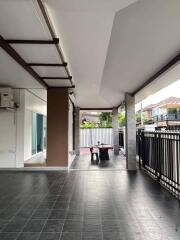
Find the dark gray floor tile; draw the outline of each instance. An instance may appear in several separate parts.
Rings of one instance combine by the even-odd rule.
[[[64,226],[63,228],[63,232],[82,232],[83,228],[83,222],[78,220],[65,220]]]
[[[40,238],[37,240],[59,240],[60,238],[60,233],[56,233],[58,232],[54,233],[41,233]]]
[[[0,220],[0,233],[1,231],[1,230],[5,228],[5,225],[6,227],[9,222],[9,221],[4,220]]]
[[[82,236],[82,240],[103,240],[102,232],[83,232]]]
[[[66,210],[68,207],[69,206],[67,201],[57,201],[53,207],[53,209]]]
[[[49,214],[49,219],[65,219],[67,214],[67,211],[65,210],[52,210],[50,216]]]
[[[45,220],[38,220],[32,219],[34,220],[30,220],[25,226],[23,230],[23,232],[41,232],[45,223]]]
[[[34,219],[47,219],[50,213],[50,210],[42,209],[44,210],[36,210],[32,216],[31,218]]]
[[[63,224],[64,226],[64,221],[62,220],[48,220],[45,225],[43,229],[43,232],[62,232]]]
[[[63,232],[61,235],[61,236],[60,240],[81,240],[82,238],[82,233],[78,232],[70,232],[66,233],[68,232]]]
[[[121,228],[121,226],[118,226],[117,222],[115,220],[113,221],[106,221],[102,222],[102,231],[105,232],[117,232],[122,231]]]
[[[102,230],[102,226],[99,222],[99,224],[95,222],[93,222],[87,221],[89,222],[84,222],[83,228],[83,232],[101,232]]]
[[[0,240],[16,240],[16,239],[18,235],[17,231],[16,233],[0,233]]]
[[[120,236],[120,232],[103,232],[103,240],[122,240],[122,237]]]
[[[40,233],[31,233],[33,232],[29,233],[23,233],[25,232],[21,233],[18,237],[17,240],[39,240]]]
[[[25,222],[11,222],[8,224],[7,225],[2,231],[3,232],[21,232],[21,231],[23,228],[25,224]]]

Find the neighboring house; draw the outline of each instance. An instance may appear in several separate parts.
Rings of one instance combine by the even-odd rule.
[[[143,108],[143,113],[145,116],[147,121],[151,121],[157,123],[157,126],[162,126],[175,124],[176,125],[180,125],[180,98],[174,97],[170,97],[168,98],[163,100],[155,104],[151,104]]]

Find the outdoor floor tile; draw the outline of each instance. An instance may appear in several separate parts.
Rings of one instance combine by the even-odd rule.
[[[65,223],[63,228],[63,232],[82,232],[83,226],[83,222],[78,220],[77,221],[75,220],[65,220]]]
[[[7,227],[7,225],[9,222],[10,221],[0,220],[0,233],[1,231],[1,230],[5,228],[6,225]]]
[[[90,232],[92,233],[87,232],[83,232],[82,236],[82,240],[103,240],[102,233],[103,232]]]
[[[133,172],[129,172],[125,170],[114,170],[108,167],[93,171],[74,171],[14,172],[3,171],[0,175],[0,205],[0,229],[0,240],[44,240],[83,240],[99,240],[180,240],[180,229],[179,225],[180,217],[180,208],[179,201],[161,186],[142,171]],[[90,161],[88,156],[80,156],[83,161]],[[124,161],[121,156],[118,156],[120,161]],[[22,208],[19,208],[20,204]]]
[[[17,231],[16,233],[0,233],[0,240],[16,240],[16,239],[18,235]]]
[[[91,223],[87,222],[89,223],[85,222],[83,226],[83,232],[101,232],[102,231],[102,227],[101,224]]]
[[[30,220],[26,225],[23,230],[23,232],[41,232],[45,223],[45,220],[36,220],[32,219],[34,220]]]
[[[23,233],[25,232],[21,233],[18,237],[17,240],[39,240],[40,233]]]
[[[67,211],[65,210],[52,210],[50,216],[49,214],[49,219],[65,219],[67,214]]]
[[[58,232],[54,233],[41,233],[40,238],[37,240],[59,240],[60,238],[60,233],[56,233]]]
[[[82,233],[78,232],[70,232],[66,233],[68,232],[63,232],[61,235],[61,236],[60,240],[81,240],[82,238]]]
[[[63,220],[48,220],[45,225],[43,229],[43,232],[50,232],[48,233],[53,232],[62,232],[62,230],[64,222]]]
[[[4,232],[21,232],[21,231],[23,228],[25,224],[25,221],[24,223],[20,222],[21,223],[15,222],[11,222],[1,231]]]
[[[32,216],[31,218],[34,219],[47,219],[50,213],[50,210],[36,210]]]

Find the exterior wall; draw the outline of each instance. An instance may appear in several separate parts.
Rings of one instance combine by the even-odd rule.
[[[19,108],[15,112],[6,110],[0,110],[0,137],[1,135],[0,142],[0,168],[15,168],[24,167],[24,161],[32,157],[31,151],[32,147],[32,110],[39,113],[46,114],[46,103],[26,90],[15,89],[14,92],[14,99],[17,104],[18,102]],[[41,154],[43,153],[38,153]]]
[[[16,148],[15,144],[16,140],[15,141],[16,131],[15,117],[16,119],[15,113],[7,111],[1,110],[0,113],[0,156],[0,168],[7,167],[16,167],[16,163],[15,158],[16,160]]]
[[[69,167],[68,166],[68,131],[69,119],[68,121],[69,113],[69,109],[68,90],[64,88],[51,88],[46,92],[48,92],[47,97],[47,166]]]

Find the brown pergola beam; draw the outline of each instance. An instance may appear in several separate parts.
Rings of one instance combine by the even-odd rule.
[[[68,80],[72,79],[72,76],[68,76],[70,77],[41,77],[41,79],[46,79],[46,80],[50,79],[61,80]]]
[[[84,110],[85,112],[85,110],[89,111],[93,110],[91,111],[96,110],[108,111],[112,111],[112,108],[80,108],[80,110]]]
[[[178,62],[180,61],[180,53],[179,53],[173,58],[164,66],[153,75],[148,79],[143,83],[145,84],[143,84],[135,90],[132,94],[133,95],[137,94],[137,93],[148,85],[163,74],[164,73],[167,71],[174,65]]]
[[[52,38],[55,38],[56,36],[56,35],[52,26],[48,15],[46,11],[43,3],[42,0],[37,0],[38,4],[43,16],[48,28]],[[62,62],[65,62],[64,56],[61,48],[58,43],[55,45],[58,53]],[[68,76],[72,76],[71,75],[67,66],[66,65],[65,69]],[[70,78],[71,85],[73,85],[72,78]]]
[[[55,67],[63,67],[67,66],[67,63],[66,62],[61,64],[55,63],[29,63],[26,65],[31,66],[40,66]]]
[[[4,38],[0,35],[0,47],[8,54],[20,65],[34,78],[42,85],[47,88],[48,85],[44,82],[38,74],[29,66],[27,64],[23,58],[16,52],[14,48],[12,48],[12,46],[8,44]]]
[[[58,86],[60,87],[54,86],[49,86],[48,89],[55,88],[60,88],[61,89],[65,88],[72,89],[70,88],[75,88],[75,85],[71,85],[73,86]]]
[[[14,39],[8,39],[4,40],[7,42],[5,43],[12,44],[57,44],[59,43],[59,39],[57,38],[53,38],[53,40],[30,40]]]

